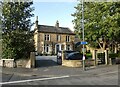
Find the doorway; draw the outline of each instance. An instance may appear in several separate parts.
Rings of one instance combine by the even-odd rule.
[[[61,49],[61,44],[56,44],[55,47],[55,52],[57,55],[58,51],[62,50]]]

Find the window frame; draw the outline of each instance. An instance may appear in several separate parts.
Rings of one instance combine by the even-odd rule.
[[[43,48],[43,52],[48,53],[49,53],[50,49],[49,47],[51,46],[48,44],[44,44]]]
[[[50,41],[50,34],[44,34],[44,40],[46,41]]]
[[[67,50],[71,50],[71,45],[67,45],[66,48]]]
[[[61,41],[61,35],[57,35],[57,39],[56,37],[57,41]]]
[[[66,37],[66,42],[70,42],[70,36],[68,34]]]

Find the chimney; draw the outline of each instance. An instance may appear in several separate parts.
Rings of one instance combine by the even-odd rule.
[[[38,16],[36,16],[35,27],[36,28],[38,28]]]
[[[57,19],[55,26],[57,28],[59,28],[59,21]]]

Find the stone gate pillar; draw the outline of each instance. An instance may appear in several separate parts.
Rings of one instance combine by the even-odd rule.
[[[33,68],[35,68],[35,52],[31,52],[30,55],[30,64],[31,62],[30,66]]]
[[[64,56],[65,58],[64,54],[65,56],[64,51],[62,51],[62,63],[64,60]]]
[[[109,62],[108,61],[108,50],[103,51],[105,52],[105,63],[107,66]]]
[[[92,59],[96,60],[94,61],[94,65],[98,65],[97,58],[97,50],[93,50],[92,55]]]
[[[63,50],[62,52],[62,66],[66,65],[65,64],[65,54]]]

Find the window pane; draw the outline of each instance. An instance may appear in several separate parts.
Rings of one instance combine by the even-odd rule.
[[[46,34],[44,38],[46,41]]]
[[[66,37],[66,43],[67,41],[67,35]]]
[[[68,37],[68,43],[69,41],[69,35]]]
[[[66,42],[69,42],[70,41],[70,37],[68,36],[66,36]]]
[[[57,41],[60,41],[61,40],[61,36],[59,35],[57,35]]]

